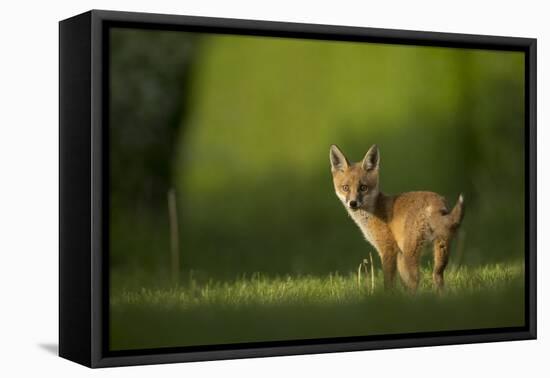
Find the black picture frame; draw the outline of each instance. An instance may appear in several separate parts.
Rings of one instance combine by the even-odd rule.
[[[99,367],[286,355],[487,342],[532,339],[536,337],[536,39],[351,27],[199,17],[93,10],[59,22],[59,125],[60,213],[59,238],[59,356],[90,367]],[[107,61],[109,48],[108,31],[111,26],[122,26],[138,28],[333,40],[520,51],[525,54],[525,167],[526,177],[525,218],[527,235],[525,239],[526,297],[526,326],[516,328],[420,333],[410,335],[372,336],[335,339],[322,339],[285,342],[273,342],[196,347],[168,348],[122,352],[107,351],[108,329],[108,221],[106,214],[109,204],[108,179],[109,166],[108,135],[105,130],[108,125],[107,109],[109,102]]]

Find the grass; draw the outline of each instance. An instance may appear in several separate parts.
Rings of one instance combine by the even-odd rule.
[[[359,286],[356,273],[328,275],[324,277],[308,276],[267,277],[257,274],[227,282],[209,280],[203,281],[189,276],[184,283],[176,287],[140,288],[138,277],[123,283],[118,281],[111,291],[111,349],[115,350],[302,339],[435,331],[522,326],[524,321],[523,265],[518,263],[484,266],[449,270],[446,276],[446,291],[439,295],[432,287],[430,269],[424,268],[418,294],[411,295],[399,287],[390,293],[384,291],[381,272],[375,273],[375,290],[371,293],[369,280],[363,280]]]

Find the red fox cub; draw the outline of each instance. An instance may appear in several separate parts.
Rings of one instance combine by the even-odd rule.
[[[397,269],[405,286],[413,292],[417,289],[419,281],[419,266],[422,247],[427,242],[432,243],[434,255],[433,282],[438,291],[444,286],[444,273],[448,260],[451,241],[461,222],[464,212],[463,195],[459,196],[457,203],[450,212],[444,198],[436,193],[423,191],[415,192],[407,192],[390,196],[379,192],[379,169],[380,155],[376,144],[370,148],[361,162],[350,164],[342,152],[335,144],[330,147],[330,160],[334,186],[336,194],[369,243],[376,249],[381,259],[384,277],[384,285],[386,289],[393,287]]]

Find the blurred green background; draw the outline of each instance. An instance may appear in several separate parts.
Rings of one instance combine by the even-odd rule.
[[[350,160],[359,160],[373,143],[379,144],[381,155],[381,190],[388,194],[421,189],[440,192],[453,206],[460,191],[465,194],[467,213],[450,263],[471,265],[522,260],[524,249],[524,56],[518,52],[374,44],[124,29],[111,30],[111,245],[110,252],[113,283],[136,272],[158,282],[170,270],[170,238],[166,192],[175,187],[179,219],[180,268],[183,277],[190,272],[201,278],[228,279],[258,272],[268,275],[348,273],[373,249],[363,238],[333,193],[328,156],[329,144],[339,144]]]

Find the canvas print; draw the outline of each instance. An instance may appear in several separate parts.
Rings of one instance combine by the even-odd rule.
[[[112,27],[108,34],[108,176],[109,208],[108,255],[108,348],[112,353],[166,348],[223,346],[320,340],[326,341],[503,329],[525,326],[525,165],[525,53],[512,51],[406,45]]]

